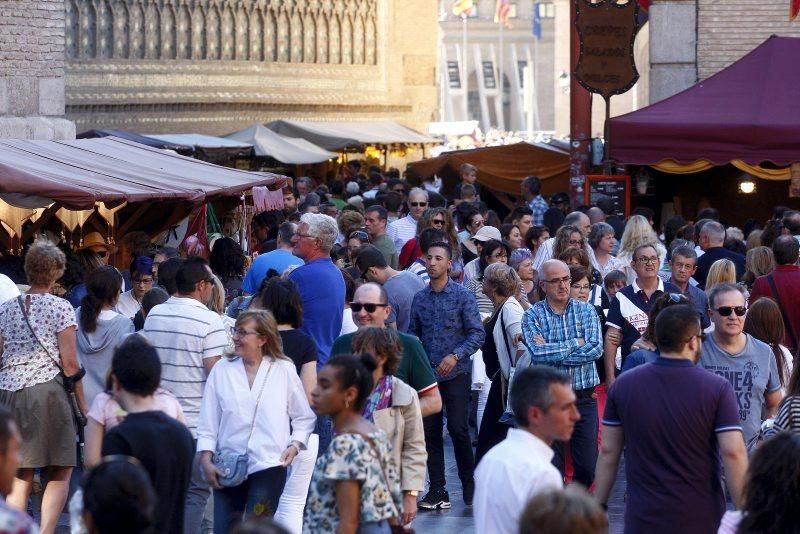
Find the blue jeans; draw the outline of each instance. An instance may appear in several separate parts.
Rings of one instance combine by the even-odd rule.
[[[597,400],[588,396],[580,396],[591,394],[586,390],[577,393],[577,408],[582,418],[576,424],[571,438],[569,442],[574,472],[573,481],[578,482],[589,488],[593,482],[598,453],[598,447],[597,443],[598,427]],[[554,442],[553,449],[555,453],[552,463],[564,477],[565,471],[563,442]]]
[[[230,531],[233,526],[242,520],[244,515],[249,516],[254,515],[272,517],[277,509],[286,480],[287,468],[276,466],[252,474],[239,486],[214,491],[214,534],[224,534]]]

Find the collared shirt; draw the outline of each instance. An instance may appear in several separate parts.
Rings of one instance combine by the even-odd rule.
[[[470,357],[483,345],[485,333],[475,296],[462,286],[448,279],[447,283],[441,291],[434,291],[430,285],[416,294],[412,302],[409,332],[417,336],[428,354],[432,366],[435,370],[443,359],[450,354],[455,354],[460,358],[453,370],[445,378],[437,374],[437,381],[442,382],[471,371]]]
[[[646,329],[649,321],[649,311],[654,301],[664,292],[680,293],[679,289],[671,283],[664,283],[662,279],[658,278],[658,287],[648,299],[645,293],[638,285],[636,281],[618,291],[615,297],[611,302],[607,316],[606,325],[620,330],[622,335],[621,350],[623,361],[630,352],[631,347]]]
[[[398,254],[399,255],[403,247],[408,241],[416,236],[417,222],[410,214],[389,224],[387,231],[387,234],[392,238]]]
[[[599,379],[594,362],[603,355],[603,348],[600,323],[594,305],[570,299],[563,314],[559,314],[552,310],[547,300],[539,301],[524,313],[522,320],[522,330],[525,343],[531,355],[531,363],[548,365],[569,374],[572,378],[572,385],[575,390],[581,390],[599,385]],[[537,344],[533,339],[540,334],[545,340],[545,344]],[[578,338],[582,338],[586,343],[579,347]]]
[[[544,219],[544,214],[549,207],[547,201],[540,195],[538,195],[532,199],[528,205],[528,207],[533,211],[532,225],[543,225]]]
[[[507,438],[488,451],[479,464],[475,472],[475,488],[474,505],[475,531],[500,534],[516,534],[519,530],[519,518],[527,503],[538,493],[552,489],[557,490],[563,488],[562,478],[559,472],[551,463],[554,454],[552,448],[540,439],[524,429],[513,428],[508,430]]]
[[[219,315],[194,298],[173,296],[165,303],[155,306],[147,316],[142,333],[157,350],[162,364],[162,372],[161,381],[162,387],[176,396],[184,412],[187,427],[195,434],[201,401],[206,382],[203,359],[221,356],[228,344],[228,334]]]
[[[690,277],[690,282],[687,286],[687,290],[680,293],[682,294],[690,299],[695,310],[701,316],[701,325],[703,329],[708,328],[710,321],[707,314],[708,300],[706,293],[691,283],[692,279]],[[668,282],[678,287],[670,276]]]

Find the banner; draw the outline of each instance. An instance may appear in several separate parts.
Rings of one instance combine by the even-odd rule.
[[[513,28],[510,22],[511,6],[508,0],[497,0],[495,14],[494,18],[494,22],[501,24],[507,28]]]
[[[474,5],[473,0],[455,0],[452,10],[453,14],[457,16],[471,16]]]
[[[791,1],[790,8],[790,21],[794,20],[798,15],[800,12],[800,0],[789,0]]]

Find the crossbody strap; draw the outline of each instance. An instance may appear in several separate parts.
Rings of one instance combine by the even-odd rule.
[[[250,427],[250,431],[248,437],[246,447],[249,448],[249,442],[251,438],[254,431],[254,427],[260,402],[261,397],[263,393],[265,386],[275,362],[271,362],[261,386],[259,392]]]
[[[354,434],[361,436],[365,440],[375,456],[381,467],[381,474],[383,482],[387,490],[391,495],[391,487],[389,486],[388,477],[386,473],[384,464],[376,445],[373,439],[367,435],[359,432],[351,432]],[[399,513],[392,499],[392,506],[395,512],[395,517],[398,523],[401,524]]]
[[[789,322],[784,310],[774,279],[773,273],[771,273],[766,277],[769,283],[773,294],[778,305],[786,328],[795,350],[799,349],[793,329],[792,324]]]
[[[25,306],[22,295],[17,297],[17,301],[20,307],[21,311],[29,330],[38,343],[52,360],[61,373],[64,374],[64,371],[58,359],[54,358],[48,349],[40,339],[37,335],[32,326],[29,319]]]

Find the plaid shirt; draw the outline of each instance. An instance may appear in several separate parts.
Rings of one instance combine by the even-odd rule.
[[[536,195],[530,202],[528,206],[533,212],[532,225],[543,225],[543,220],[544,214],[549,207],[547,201],[540,195]]]
[[[571,376],[573,388],[577,391],[593,387],[600,384],[594,361],[602,356],[603,352],[600,323],[595,307],[571,298],[564,313],[560,315],[553,311],[546,300],[538,302],[525,312],[522,321],[522,330],[525,343],[531,355],[531,364],[548,365],[565,372]],[[540,335],[545,339],[545,344],[535,344],[534,337]],[[578,345],[578,337],[585,340],[583,347]]]

